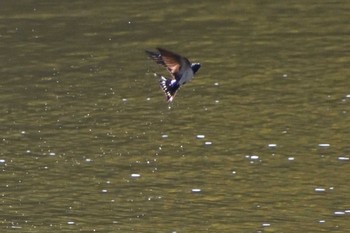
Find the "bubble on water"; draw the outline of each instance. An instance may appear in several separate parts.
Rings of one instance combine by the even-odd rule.
[[[346,161],[350,160],[350,158],[348,157],[347,157],[342,156],[338,157],[338,160],[342,161]]]
[[[132,178],[137,178],[141,176],[141,175],[137,173],[134,173],[132,174],[131,175]]]
[[[205,137],[205,135],[197,135],[197,137],[196,135],[197,139],[204,139]]]

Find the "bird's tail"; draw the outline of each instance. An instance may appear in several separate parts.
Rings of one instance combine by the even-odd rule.
[[[179,87],[179,86],[176,81],[177,80],[172,79],[168,79],[160,75],[156,74],[155,75],[160,78],[159,80],[160,86],[164,93],[168,102],[172,102]]]

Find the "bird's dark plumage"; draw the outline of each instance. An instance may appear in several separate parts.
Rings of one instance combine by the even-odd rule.
[[[174,98],[178,89],[187,82],[191,80],[194,76],[194,74],[198,71],[202,64],[196,63],[192,63],[186,58],[178,54],[168,50],[161,48],[157,48],[158,52],[148,51],[146,49],[146,55],[153,60],[158,64],[164,66],[170,73],[172,77],[170,78],[166,78],[157,74],[157,76],[160,76],[160,85],[166,96],[168,102],[171,102]]]

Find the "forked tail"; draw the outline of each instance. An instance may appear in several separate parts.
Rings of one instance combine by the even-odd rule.
[[[175,79],[168,79],[164,77],[157,74],[157,75],[160,79],[159,81],[161,89],[162,89],[166,96],[168,102],[172,102],[176,94],[176,93],[180,86],[178,84]]]

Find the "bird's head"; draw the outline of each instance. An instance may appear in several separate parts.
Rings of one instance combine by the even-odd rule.
[[[194,74],[198,71],[201,66],[201,64],[199,63],[192,63],[191,66],[192,69]]]

